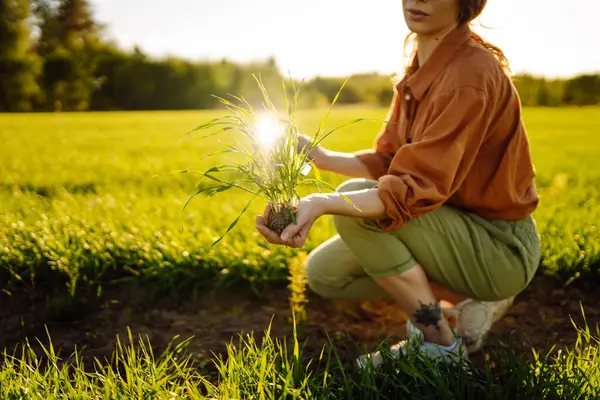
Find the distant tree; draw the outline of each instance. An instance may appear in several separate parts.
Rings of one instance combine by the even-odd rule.
[[[37,40],[35,45],[37,52],[40,56],[44,57],[60,46],[59,33],[60,29],[62,29],[56,16],[58,4],[57,1],[47,0],[32,0],[31,5],[34,18],[34,25],[36,29],[36,35]]]
[[[525,74],[521,75],[515,76],[513,80],[519,94],[520,99],[523,106],[537,106],[539,97],[538,95],[539,89],[539,79],[529,74]]]
[[[563,105],[563,101],[562,101],[564,93],[564,80],[560,79],[555,79],[547,81],[548,94],[549,92],[548,101],[548,106],[557,107]]]
[[[35,0],[34,9],[38,20],[39,32],[39,37],[37,45],[38,52],[44,59],[43,75],[41,80],[46,96],[46,102],[48,107],[55,110],[88,110],[92,93],[98,86],[99,82],[96,75],[96,71],[100,50],[103,46],[101,39],[102,27],[94,21],[88,0]]]
[[[19,111],[30,111],[36,98],[40,93],[36,80],[39,69],[39,59],[30,46],[30,28],[27,22],[30,15],[30,6],[28,0],[0,0],[0,111],[10,112]]]
[[[586,105],[593,105],[600,104],[600,75],[584,74],[586,75],[581,75],[568,80],[565,84],[564,96],[563,99],[566,104]]]
[[[379,90],[377,105],[381,106],[382,107],[391,107],[391,104],[393,99],[394,91],[391,85],[389,87],[385,88],[380,88],[380,92]]]
[[[24,111],[33,109],[60,110],[143,110],[170,109],[202,109],[222,107],[214,95],[225,97],[229,94],[240,95],[252,104],[260,107],[263,97],[253,75],[261,78],[276,105],[283,107],[282,75],[274,58],[243,64],[223,60],[214,62],[198,62],[177,58],[152,58],[138,48],[128,52],[104,40],[102,27],[94,20],[89,0],[0,0],[0,111]],[[600,104],[600,75],[583,75],[568,79],[547,79],[526,74],[517,76],[513,80],[524,106],[547,106]],[[360,103],[389,107],[393,93],[393,84],[390,76],[376,73],[361,73],[352,76],[338,99],[338,104],[353,104]],[[303,82],[299,101],[301,108],[327,106],[332,102],[346,77],[319,77]]]

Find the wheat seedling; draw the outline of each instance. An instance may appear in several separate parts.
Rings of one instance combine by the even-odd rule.
[[[239,215],[230,225],[224,234],[211,244],[212,248],[234,227],[253,201],[259,197],[265,198],[270,204],[271,211],[267,223],[268,227],[279,234],[291,223],[296,223],[295,216],[296,206],[300,197],[297,192],[298,187],[305,184],[314,185],[319,192],[324,187],[336,191],[333,187],[321,179],[317,168],[309,157],[312,150],[330,135],[340,129],[365,120],[364,118],[356,118],[326,131],[325,124],[331,111],[348,81],[344,82],[322,119],[310,142],[301,149],[298,144],[299,131],[296,119],[297,107],[300,88],[290,79],[293,95],[288,97],[288,87],[282,78],[282,84],[285,101],[285,113],[281,112],[275,105],[261,79],[254,76],[262,94],[263,102],[261,109],[255,109],[244,97],[231,95],[232,101],[215,96],[229,111],[227,115],[207,121],[189,132],[213,130],[200,138],[207,138],[225,134],[236,139],[234,143],[224,143],[225,149],[207,155],[202,158],[229,153],[239,155],[243,161],[214,166],[203,172],[194,192],[184,205],[184,210],[195,196],[204,195],[208,197],[233,189],[238,189],[253,195]],[[212,181],[212,186],[202,186],[205,179]],[[315,171],[314,178],[308,177],[311,170]],[[218,175],[225,172],[225,178]],[[348,198],[344,196],[345,200],[352,204]],[[238,132],[241,136],[233,133]]]

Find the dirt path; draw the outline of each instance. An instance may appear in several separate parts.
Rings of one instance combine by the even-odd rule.
[[[135,290],[121,289],[106,293],[103,307],[72,322],[53,321],[13,299],[4,298],[0,307],[0,349],[12,347],[26,336],[31,337],[37,335],[43,342],[47,342],[44,325],[48,325],[54,347],[63,349],[63,354],[71,352],[75,346],[79,348],[85,347],[85,355],[102,358],[109,357],[113,351],[117,334],[127,344],[127,327],[131,329],[134,339],[139,335],[148,336],[157,354],[166,347],[175,335],[180,335],[179,341],[194,336],[188,347],[196,360],[205,361],[212,358],[212,352],[222,353],[232,338],[236,341],[238,333],[256,333],[259,337],[272,320],[272,334],[280,338],[292,335],[287,289],[274,290],[266,297],[258,299],[248,294],[232,292],[181,303],[177,305],[166,299],[149,306],[138,300]],[[585,293],[574,287],[561,289],[547,279],[537,278],[531,286],[519,296],[504,318],[495,325],[488,340],[488,347],[512,334],[517,341],[532,346],[547,348],[553,344],[572,345],[577,334],[571,323],[569,316],[580,326],[582,319],[579,301],[583,304],[588,324],[595,331],[596,324],[600,323],[600,292]],[[306,340],[305,355],[317,356],[330,336],[345,362],[351,362],[361,350],[354,347],[354,342],[359,342],[371,349],[390,335],[400,341],[405,334],[404,317],[390,303],[365,304],[350,311],[341,311],[336,305],[311,296],[307,308],[307,318],[300,329],[300,340]]]

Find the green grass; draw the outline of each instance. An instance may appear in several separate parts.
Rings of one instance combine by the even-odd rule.
[[[249,195],[233,192],[213,200],[195,199],[183,214],[181,209],[195,186],[197,176],[168,173],[190,167],[201,171],[212,164],[197,159],[220,146],[217,142],[191,140],[183,134],[200,123],[219,114],[213,112],[157,112],[153,113],[111,113],[0,115],[0,282],[0,287],[11,292],[45,282],[74,294],[78,289],[97,290],[103,283],[118,280],[152,280],[174,291],[186,289],[182,285],[245,283],[255,288],[258,283],[286,280],[288,260],[296,254],[294,250],[267,245],[255,232],[253,214],[262,212],[263,205],[258,201],[218,247],[208,250],[211,243],[220,236],[248,200]],[[600,263],[600,233],[595,225],[600,219],[600,172],[595,165],[600,154],[597,133],[600,129],[600,108],[577,109],[526,109],[524,113],[538,176],[541,204],[535,214],[543,239],[542,270],[566,280],[577,276],[597,281]],[[333,149],[349,151],[370,147],[380,124],[364,121],[326,139],[325,145]],[[385,118],[384,109],[338,109],[331,114],[330,124],[335,125],[352,117]],[[305,250],[309,251],[334,233],[331,218],[320,219],[311,233]],[[299,124],[303,130],[312,131],[318,125],[323,109],[300,113]],[[325,173],[322,177],[336,187],[345,177]],[[227,160],[224,156],[210,161],[217,163]]]
[[[288,283],[289,267],[297,270],[301,256],[296,250],[267,245],[255,231],[253,214],[263,212],[259,201],[219,245],[209,250],[210,244],[220,236],[249,198],[238,192],[211,201],[195,199],[182,215],[181,210],[196,184],[196,176],[168,172],[191,168],[203,170],[211,164],[196,161],[203,155],[218,148],[218,143],[190,140],[183,134],[200,123],[219,115],[215,112],[156,112],[152,113],[108,113],[0,115],[0,288],[5,296],[48,291],[55,295],[97,295],[106,283],[135,281],[175,293],[199,288],[241,284],[259,291],[264,283]],[[73,398],[113,397],[201,398],[256,394],[256,398],[393,398],[410,393],[412,398],[427,398],[434,390],[443,398],[590,398],[598,395],[598,335],[581,330],[581,341],[573,350],[532,362],[506,349],[492,357],[497,367],[466,372],[428,368],[426,360],[400,361],[382,371],[362,375],[340,367],[332,344],[325,347],[322,357],[309,362],[293,346],[286,349],[275,337],[259,344],[250,337],[230,349],[228,356],[220,362],[218,379],[209,378],[185,356],[184,344],[155,357],[148,342],[118,344],[112,361],[99,360],[92,369],[76,353],[66,363],[49,349],[41,359],[26,343],[13,358],[7,354],[0,368],[0,393],[7,398],[49,398],[62,395]],[[542,273],[554,275],[560,283],[578,279],[594,286],[600,281],[600,233],[596,225],[600,219],[600,171],[595,167],[599,156],[600,108],[572,109],[525,109],[524,114],[537,171],[541,203],[535,215],[543,239]],[[370,147],[380,124],[365,121],[330,137],[324,144],[331,149],[350,151]],[[386,109],[339,109],[330,116],[331,127],[354,117],[384,118]],[[334,234],[331,218],[323,218],[313,227],[305,252]],[[323,109],[300,113],[300,127],[310,132],[318,125]],[[346,178],[325,173],[322,177],[336,187]]]
[[[534,352],[533,361],[509,347],[500,352],[492,352],[482,369],[470,363],[455,365],[434,363],[416,352],[403,359],[390,360],[377,370],[371,368],[361,371],[343,366],[332,342],[327,342],[319,356],[308,359],[303,355],[302,345],[295,334],[290,343],[271,336],[269,329],[261,342],[252,334],[240,337],[229,345],[226,356],[216,359],[217,377],[210,376],[186,354],[187,341],[172,345],[160,354],[154,354],[150,343],[142,337],[134,339],[129,333],[129,343],[118,342],[109,360],[94,359],[93,366],[84,364],[82,354],[77,351],[67,357],[56,353],[51,342],[43,348],[43,355],[39,357],[28,342],[11,354],[4,353],[5,362],[0,366],[0,398],[23,399],[67,398],[74,399],[108,398],[229,399],[249,398],[288,399],[393,399],[400,398],[423,399],[504,399],[508,398],[537,399],[591,399],[600,396],[600,352],[598,331],[593,336],[588,329],[576,327],[579,340],[573,348],[553,355]],[[379,348],[386,354],[389,347],[383,345]]]

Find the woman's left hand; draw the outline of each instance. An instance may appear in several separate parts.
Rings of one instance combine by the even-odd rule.
[[[297,205],[296,218],[297,224],[291,224],[286,227],[280,236],[275,232],[269,229],[266,225],[271,209],[269,204],[266,208],[263,216],[256,216],[256,228],[266,239],[270,243],[284,245],[295,248],[302,248],[306,241],[309,232],[315,222],[320,216],[324,214],[323,199],[317,195],[310,195],[301,199]]]

